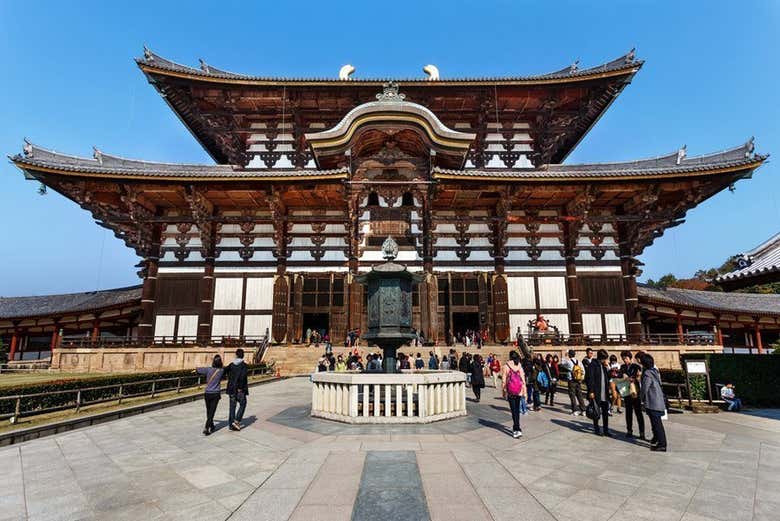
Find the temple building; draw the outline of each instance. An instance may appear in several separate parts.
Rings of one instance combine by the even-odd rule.
[[[249,341],[269,333],[274,344],[300,343],[308,330],[324,330],[339,344],[349,330],[366,327],[366,296],[354,277],[382,260],[380,245],[390,235],[400,246],[397,261],[424,275],[413,296],[414,325],[428,341],[444,344],[466,329],[485,331],[490,342],[507,342],[542,313],[564,344],[581,344],[590,339],[626,343],[641,343],[649,337],[640,315],[637,256],[668,228],[681,224],[688,210],[753,173],[768,157],[755,152],[753,141],[721,152],[689,157],[685,147],[651,159],[573,165],[563,162],[643,66],[633,52],[592,68],[580,68],[577,63],[556,72],[531,76],[444,78],[431,66],[426,67],[427,77],[416,79],[364,79],[351,76],[352,67],[345,68],[339,78],[272,78],[231,73],[202,62],[200,69],[177,64],[146,49],[136,63],[148,81],[213,159],[215,164],[171,164],[128,159],[95,149],[91,158],[61,154],[28,142],[11,160],[28,177],[76,202],[141,256],[137,319],[122,334],[139,342],[209,343],[228,338]],[[0,326],[9,335],[24,328],[20,317],[0,317]],[[74,323],[85,324],[105,320],[86,310],[76,310]],[[109,321],[106,328],[123,327],[122,321]]]
[[[780,282],[780,232],[751,250],[737,255],[735,260],[736,268],[732,271],[717,277],[715,282],[728,291],[739,289],[755,285]]]

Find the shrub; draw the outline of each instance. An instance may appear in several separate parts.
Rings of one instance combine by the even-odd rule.
[[[710,376],[713,398],[719,399],[717,384],[733,383],[736,387],[736,394],[744,401],[747,406],[772,407],[780,407],[780,357],[765,355],[734,354],[682,355],[684,360],[706,358],[709,364]]]
[[[12,387],[0,388],[0,397],[22,395],[20,409],[23,413],[53,408],[67,408],[76,406],[77,390],[123,384],[123,396],[127,396],[151,392],[152,382],[144,382],[150,380],[181,377],[181,387],[196,385],[198,377],[191,369],[172,371],[130,374],[115,374],[98,377],[47,381],[49,382],[28,384]],[[117,386],[104,389],[96,389],[82,392],[81,404],[98,401],[119,398]],[[15,407],[15,400],[0,400],[0,414],[13,414]],[[160,392],[176,388],[177,380],[162,382],[156,382],[155,391]],[[259,365],[249,365],[250,369],[266,367],[264,363]],[[49,393],[42,396],[28,397],[23,396],[40,393]],[[75,392],[63,393],[55,393],[55,391],[73,390]]]

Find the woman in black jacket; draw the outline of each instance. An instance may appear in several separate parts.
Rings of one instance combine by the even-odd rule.
[[[484,374],[484,365],[482,357],[479,355],[474,355],[471,367],[471,385],[477,402],[480,402],[481,393],[481,389],[485,387]]]
[[[599,414],[593,418],[594,430],[595,434],[600,435],[599,422],[600,418],[603,422],[603,436],[611,437],[608,427],[608,416],[610,401],[610,390],[608,368],[608,360],[609,356],[606,350],[599,348],[596,360],[591,362],[589,369],[586,374],[588,393],[589,398]]]

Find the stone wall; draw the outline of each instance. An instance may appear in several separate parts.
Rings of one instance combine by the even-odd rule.
[[[186,369],[210,365],[214,355],[220,354],[226,364],[234,358],[235,347],[172,348],[152,347],[124,347],[122,348],[62,348],[54,351],[51,362],[52,369],[68,372],[142,372]],[[245,347],[245,360],[251,361],[254,355],[255,348]]]

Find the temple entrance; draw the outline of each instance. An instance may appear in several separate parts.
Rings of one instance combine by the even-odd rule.
[[[480,330],[479,313],[475,312],[456,312],[452,314],[452,329],[457,337],[461,337],[468,331],[476,332]]]
[[[303,313],[303,326],[304,342],[306,339],[307,332],[312,333],[316,331],[323,337],[326,333],[330,334],[329,329],[329,314],[325,313]]]

